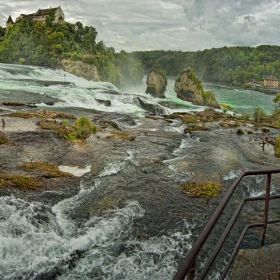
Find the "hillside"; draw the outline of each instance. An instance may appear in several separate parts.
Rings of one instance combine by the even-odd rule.
[[[90,26],[84,26],[80,21],[74,24],[66,22],[64,23],[52,23],[51,13],[44,23],[40,21],[23,18],[7,28],[6,34],[1,27],[0,34],[0,62],[5,63],[23,64],[49,67],[56,68],[65,66],[65,60],[78,61],[91,65],[95,65],[97,73],[97,75],[91,77],[94,81],[98,76],[100,81],[108,81],[118,86],[123,86],[127,84],[140,82],[143,77],[143,70],[140,63],[123,52],[116,54],[114,48],[106,47],[102,41],[97,42],[96,39],[98,33],[94,27]]]
[[[238,46],[234,47],[227,47],[207,49],[195,52],[169,51],[158,50],[141,52],[141,51],[131,53],[131,57],[141,61],[146,73],[153,68],[162,70],[167,76],[178,76],[182,70],[190,68],[194,71],[197,76],[204,81],[223,83],[239,86],[248,86],[247,83],[250,77],[256,80],[262,80],[263,76],[274,75],[279,79],[280,75],[280,46],[262,45],[257,47],[242,47]]]

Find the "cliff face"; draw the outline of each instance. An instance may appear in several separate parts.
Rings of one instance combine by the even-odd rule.
[[[203,90],[202,86],[200,87],[196,80],[192,71],[191,70],[187,70],[182,72],[180,76],[176,81],[174,86],[174,90],[177,94],[177,97],[183,100],[189,101],[197,105],[204,105],[204,100],[202,96]]]
[[[88,80],[94,81],[98,81],[97,82],[101,80],[98,74],[98,70],[96,66],[92,64],[88,64],[84,63],[81,61],[76,61],[68,59],[63,59],[62,61],[61,59],[61,63],[60,67],[65,71],[80,77],[82,77]]]

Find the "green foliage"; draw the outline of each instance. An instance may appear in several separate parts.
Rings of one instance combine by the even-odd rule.
[[[53,165],[46,162],[42,162],[38,161],[39,162],[26,162],[21,165],[20,168],[24,170],[24,171],[35,172],[40,174],[40,176],[45,177],[51,178],[60,177],[72,177],[73,175],[67,172],[60,171],[58,167]],[[30,178],[30,176],[26,175],[24,177]]]
[[[202,94],[203,100],[204,98],[204,103],[207,105],[211,103],[211,102],[215,102],[216,100],[215,96],[213,92],[214,91],[203,91]]]
[[[51,21],[53,21],[55,18],[55,9],[50,9],[47,14],[49,16]]]
[[[51,9],[46,17],[45,23],[26,19],[21,19],[7,29],[6,36],[0,28],[0,62],[9,63],[19,63],[23,64],[53,67],[57,67],[63,58],[70,59],[77,61],[83,61],[84,63],[93,64],[97,67],[101,80],[111,82],[118,86],[124,87],[130,84],[136,84],[142,82],[144,71],[141,63],[124,51],[116,54],[114,48],[105,46],[103,41],[96,42],[97,32],[95,28],[91,26],[84,26],[80,21],[73,24],[67,22],[62,24],[57,23],[53,23],[55,10]]]
[[[208,49],[202,51],[192,52],[170,51],[157,50],[155,51],[140,51],[131,53],[131,57],[135,58],[141,61],[146,74],[153,68],[162,70],[168,76],[178,76],[181,70],[191,68],[201,80],[206,81],[224,83],[240,86],[248,86],[247,82],[249,78],[253,78],[257,80],[262,80],[263,76],[272,74],[279,78],[280,76],[280,46],[263,45],[255,48],[253,47],[227,47]]]
[[[258,107],[254,108],[253,116],[254,120],[254,121],[259,122],[261,122],[264,118],[266,115],[266,114],[262,108]]]
[[[70,122],[67,120],[61,120],[61,123],[65,125],[70,125]]]
[[[250,120],[250,114],[246,113],[242,114],[242,116],[240,118],[241,120],[248,121]]]
[[[214,197],[221,193],[221,184],[214,182],[209,181],[211,182],[202,183],[190,182],[186,182],[181,184],[181,188],[183,193],[188,193],[192,196],[197,197]]]
[[[274,103],[277,103],[277,105],[280,105],[280,94],[279,92],[273,100]]]
[[[19,64],[25,64],[25,58],[19,58]]]
[[[77,138],[79,138],[84,139],[88,137],[91,133],[96,131],[96,127],[92,124],[88,118],[83,116],[84,117],[80,117],[75,123],[76,133]]]
[[[196,87],[202,91],[203,91],[203,86],[201,80],[198,79],[195,75],[194,71],[190,70],[188,70],[189,74],[189,78],[195,83]]]
[[[13,25],[9,27],[3,41],[0,44],[0,62],[18,63],[20,59],[25,59],[25,64],[39,65],[44,66],[57,67],[61,58],[63,57],[63,53],[75,53],[78,49],[80,53],[95,53],[95,49],[97,32],[94,27],[83,26],[80,22],[75,24],[68,23],[58,24],[60,23],[53,23],[54,17],[54,11],[52,8],[46,17],[45,23],[26,19],[21,19]]]
[[[278,135],[278,137],[276,139],[274,147],[275,155],[276,156],[280,157],[280,135]]]
[[[9,144],[10,142],[7,138],[4,133],[0,132],[0,145],[4,144],[5,145]]]

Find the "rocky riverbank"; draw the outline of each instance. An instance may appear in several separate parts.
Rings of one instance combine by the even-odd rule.
[[[98,195],[89,201],[91,211],[100,211],[99,206],[104,210],[117,207],[122,207],[124,202],[133,199],[137,199],[147,212],[147,218],[152,220],[152,226],[148,221],[147,226],[152,232],[156,223],[165,222],[160,226],[161,230],[168,223],[175,225],[174,217],[181,219],[195,216],[199,213],[213,211],[209,207],[209,199],[193,198],[187,194],[182,193],[180,183],[190,181],[197,182],[214,181],[222,184],[222,193],[227,189],[231,182],[225,179],[231,173],[254,169],[279,168],[279,158],[275,157],[273,147],[269,146],[262,150],[259,136],[261,132],[261,128],[245,122],[240,124],[239,128],[244,130],[246,134],[236,134],[237,128],[229,125],[234,123],[231,116],[227,121],[228,125],[221,126],[221,120],[208,121],[204,119],[202,126],[207,126],[208,130],[194,129],[189,134],[188,127],[192,127],[190,123],[182,122],[182,118],[186,120],[190,114],[151,117],[147,118],[134,119],[130,116],[113,113],[107,113],[77,108],[65,108],[59,110],[72,114],[77,117],[86,116],[97,126],[97,132],[83,141],[78,140],[72,141],[64,139],[55,131],[42,129],[36,124],[40,119],[39,117],[23,118],[8,116],[13,110],[29,112],[42,112],[42,108],[2,106],[1,117],[5,121],[5,126],[2,131],[12,144],[8,145],[0,145],[1,160],[0,173],[39,178],[43,183],[40,188],[22,190],[15,185],[0,187],[1,195],[14,195],[31,199],[40,200],[52,204],[79,191],[81,185],[85,186],[93,183],[96,179],[101,178],[100,183],[105,186],[98,189]],[[20,167],[27,162],[46,162],[69,172],[75,175],[70,177],[49,177],[37,172],[28,172]],[[105,172],[108,164],[116,168],[110,176],[99,175]],[[210,204],[216,205],[221,198],[222,194],[217,197],[210,200]],[[82,210],[77,215],[90,215],[92,213]],[[271,129],[271,135],[278,135],[278,129]],[[124,138],[124,134],[132,137]],[[57,123],[62,119],[56,118]]]
[[[143,118],[134,118],[126,114],[108,113],[81,108],[70,108],[32,107],[25,105],[6,103],[11,105],[1,105],[2,132],[0,136],[5,136],[9,143],[0,144],[0,196],[14,197],[23,201],[40,205],[32,221],[38,223],[51,223],[50,214],[59,204],[68,203],[64,214],[70,219],[77,229],[82,227],[95,217],[110,217],[115,209],[123,209],[128,202],[137,201],[145,213],[141,218],[134,217],[132,235],[138,240],[151,240],[156,237],[167,236],[175,232],[182,231],[190,243],[195,239],[233,181],[242,171],[257,169],[279,168],[279,158],[275,156],[273,146],[265,146],[264,151],[261,145],[260,135],[269,129],[251,121],[244,121],[228,114],[218,113],[212,109],[193,114],[180,113],[164,116],[156,116],[148,115]],[[44,119],[58,123],[66,123],[67,115],[72,123],[71,118],[85,116],[96,126],[96,131],[84,140],[66,140],[57,131],[43,129],[37,124]],[[215,182],[221,186],[220,193],[214,197],[195,197],[182,188],[183,182],[195,182],[197,186],[208,181]],[[263,190],[265,183],[264,178],[255,178],[243,183],[225,215],[231,215],[233,207],[245,196],[255,195]],[[257,206],[249,206],[238,225],[259,219],[258,212],[254,212]],[[139,249],[133,242],[128,247],[122,246],[119,250],[129,255]],[[279,176],[273,179],[273,192],[279,192]],[[276,138],[280,131],[275,128],[270,128],[270,136]],[[267,236],[270,241],[276,241],[274,232],[268,232]],[[180,255],[185,256],[188,249],[183,245]],[[278,209],[274,206],[272,215],[278,215]],[[210,248],[216,238],[215,234],[210,240]],[[78,260],[82,252],[73,253]],[[33,179],[39,182],[34,188]],[[52,279],[47,272],[45,279]],[[15,180],[15,176],[21,177],[21,181]],[[33,168],[39,163],[42,168]],[[221,223],[217,229],[220,233]],[[244,133],[236,133],[241,129]]]

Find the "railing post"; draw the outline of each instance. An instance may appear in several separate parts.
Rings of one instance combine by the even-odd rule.
[[[192,265],[187,274],[186,280],[193,280],[195,278],[196,266],[196,261],[194,261]]]
[[[270,193],[271,177],[271,173],[268,173],[267,175],[266,188],[265,201],[264,212],[264,216],[263,221],[264,225],[262,234],[260,242],[261,247],[262,246],[264,245],[264,241],[266,232],[268,216],[269,201],[270,197]]]

